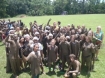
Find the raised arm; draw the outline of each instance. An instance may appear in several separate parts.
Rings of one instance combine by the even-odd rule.
[[[95,52],[96,47],[95,46],[92,42],[91,44],[91,49],[92,53],[96,53]]]
[[[12,43],[14,42],[10,39],[10,36],[13,36],[11,35],[10,34],[6,37],[5,42]]]
[[[59,25],[58,33],[55,37],[54,39],[56,39],[60,33],[60,27]]]
[[[47,23],[47,25],[48,27],[51,20],[51,18],[50,18]]]

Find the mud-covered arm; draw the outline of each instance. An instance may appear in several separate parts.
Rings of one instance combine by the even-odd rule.
[[[24,61],[30,61],[32,56],[31,52],[26,58],[23,54],[23,52],[25,52],[24,48],[23,50],[22,48],[21,53],[22,57]]]
[[[12,36],[12,35],[8,35],[5,40],[5,42],[12,43],[14,42],[10,39],[10,36]]]
[[[80,69],[80,63],[78,61],[77,64],[76,70],[71,71],[67,72],[70,74],[71,73],[78,73]]]

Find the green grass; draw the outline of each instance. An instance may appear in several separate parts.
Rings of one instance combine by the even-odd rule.
[[[63,22],[61,24],[62,26],[66,26],[68,24],[74,24],[75,26],[80,25],[80,26],[84,25],[88,28],[92,28],[93,31],[95,31],[97,26],[100,25],[102,26],[102,30],[105,34],[105,14],[89,14],[91,15],[85,14],[87,15],[68,15],[64,16],[66,15],[52,16],[38,16],[32,17],[16,18],[17,17],[13,18],[9,18],[12,20],[17,20],[21,19],[25,24],[28,28],[29,26],[29,22],[33,22],[35,20],[39,23],[37,24],[42,24],[43,22],[45,25],[50,17],[52,20],[50,23],[52,25],[54,21],[59,21]],[[96,61],[95,63],[95,67],[94,71],[96,72],[91,72],[91,74],[89,78],[105,78],[105,69],[104,71],[105,67],[105,55],[104,57],[105,53],[104,51],[105,49],[105,40],[104,40],[102,48],[100,50],[99,57],[99,61]],[[4,46],[0,46],[0,55],[1,53],[0,58],[0,78],[13,78],[12,75],[12,73],[7,74],[6,71],[6,59],[5,48]],[[61,73],[58,71],[57,75],[46,75],[44,74],[39,77],[41,78],[63,78],[63,73]],[[19,78],[28,78],[32,77],[27,73],[29,72],[23,72],[25,73],[21,73],[19,76]],[[86,77],[86,73],[85,71],[81,71],[84,73],[80,75],[79,78],[86,78],[87,76]],[[45,72],[48,72],[48,68],[45,67]],[[0,45],[2,44],[1,42]]]

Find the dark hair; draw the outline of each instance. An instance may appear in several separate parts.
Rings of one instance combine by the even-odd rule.
[[[29,34],[29,32],[28,28],[25,28],[24,31],[26,30],[26,33]]]
[[[61,23],[59,20],[58,22],[59,26]]]
[[[34,22],[37,23],[36,19]]]
[[[24,40],[23,45],[25,42],[25,38],[23,37],[21,36],[19,39],[19,43],[21,43],[21,38],[24,38]]]
[[[91,28],[88,29],[91,30]]]

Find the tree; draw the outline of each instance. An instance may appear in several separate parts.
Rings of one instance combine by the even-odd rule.
[[[7,16],[6,12],[6,8],[7,4],[6,0],[0,0],[0,18],[6,17]]]
[[[54,1],[48,0],[0,0],[0,17],[5,17],[10,16],[12,17],[20,14],[24,14],[34,16],[49,15],[57,15],[61,14],[65,11],[69,14],[86,14],[93,13],[91,14],[96,13],[105,13],[105,0],[52,0]]]

